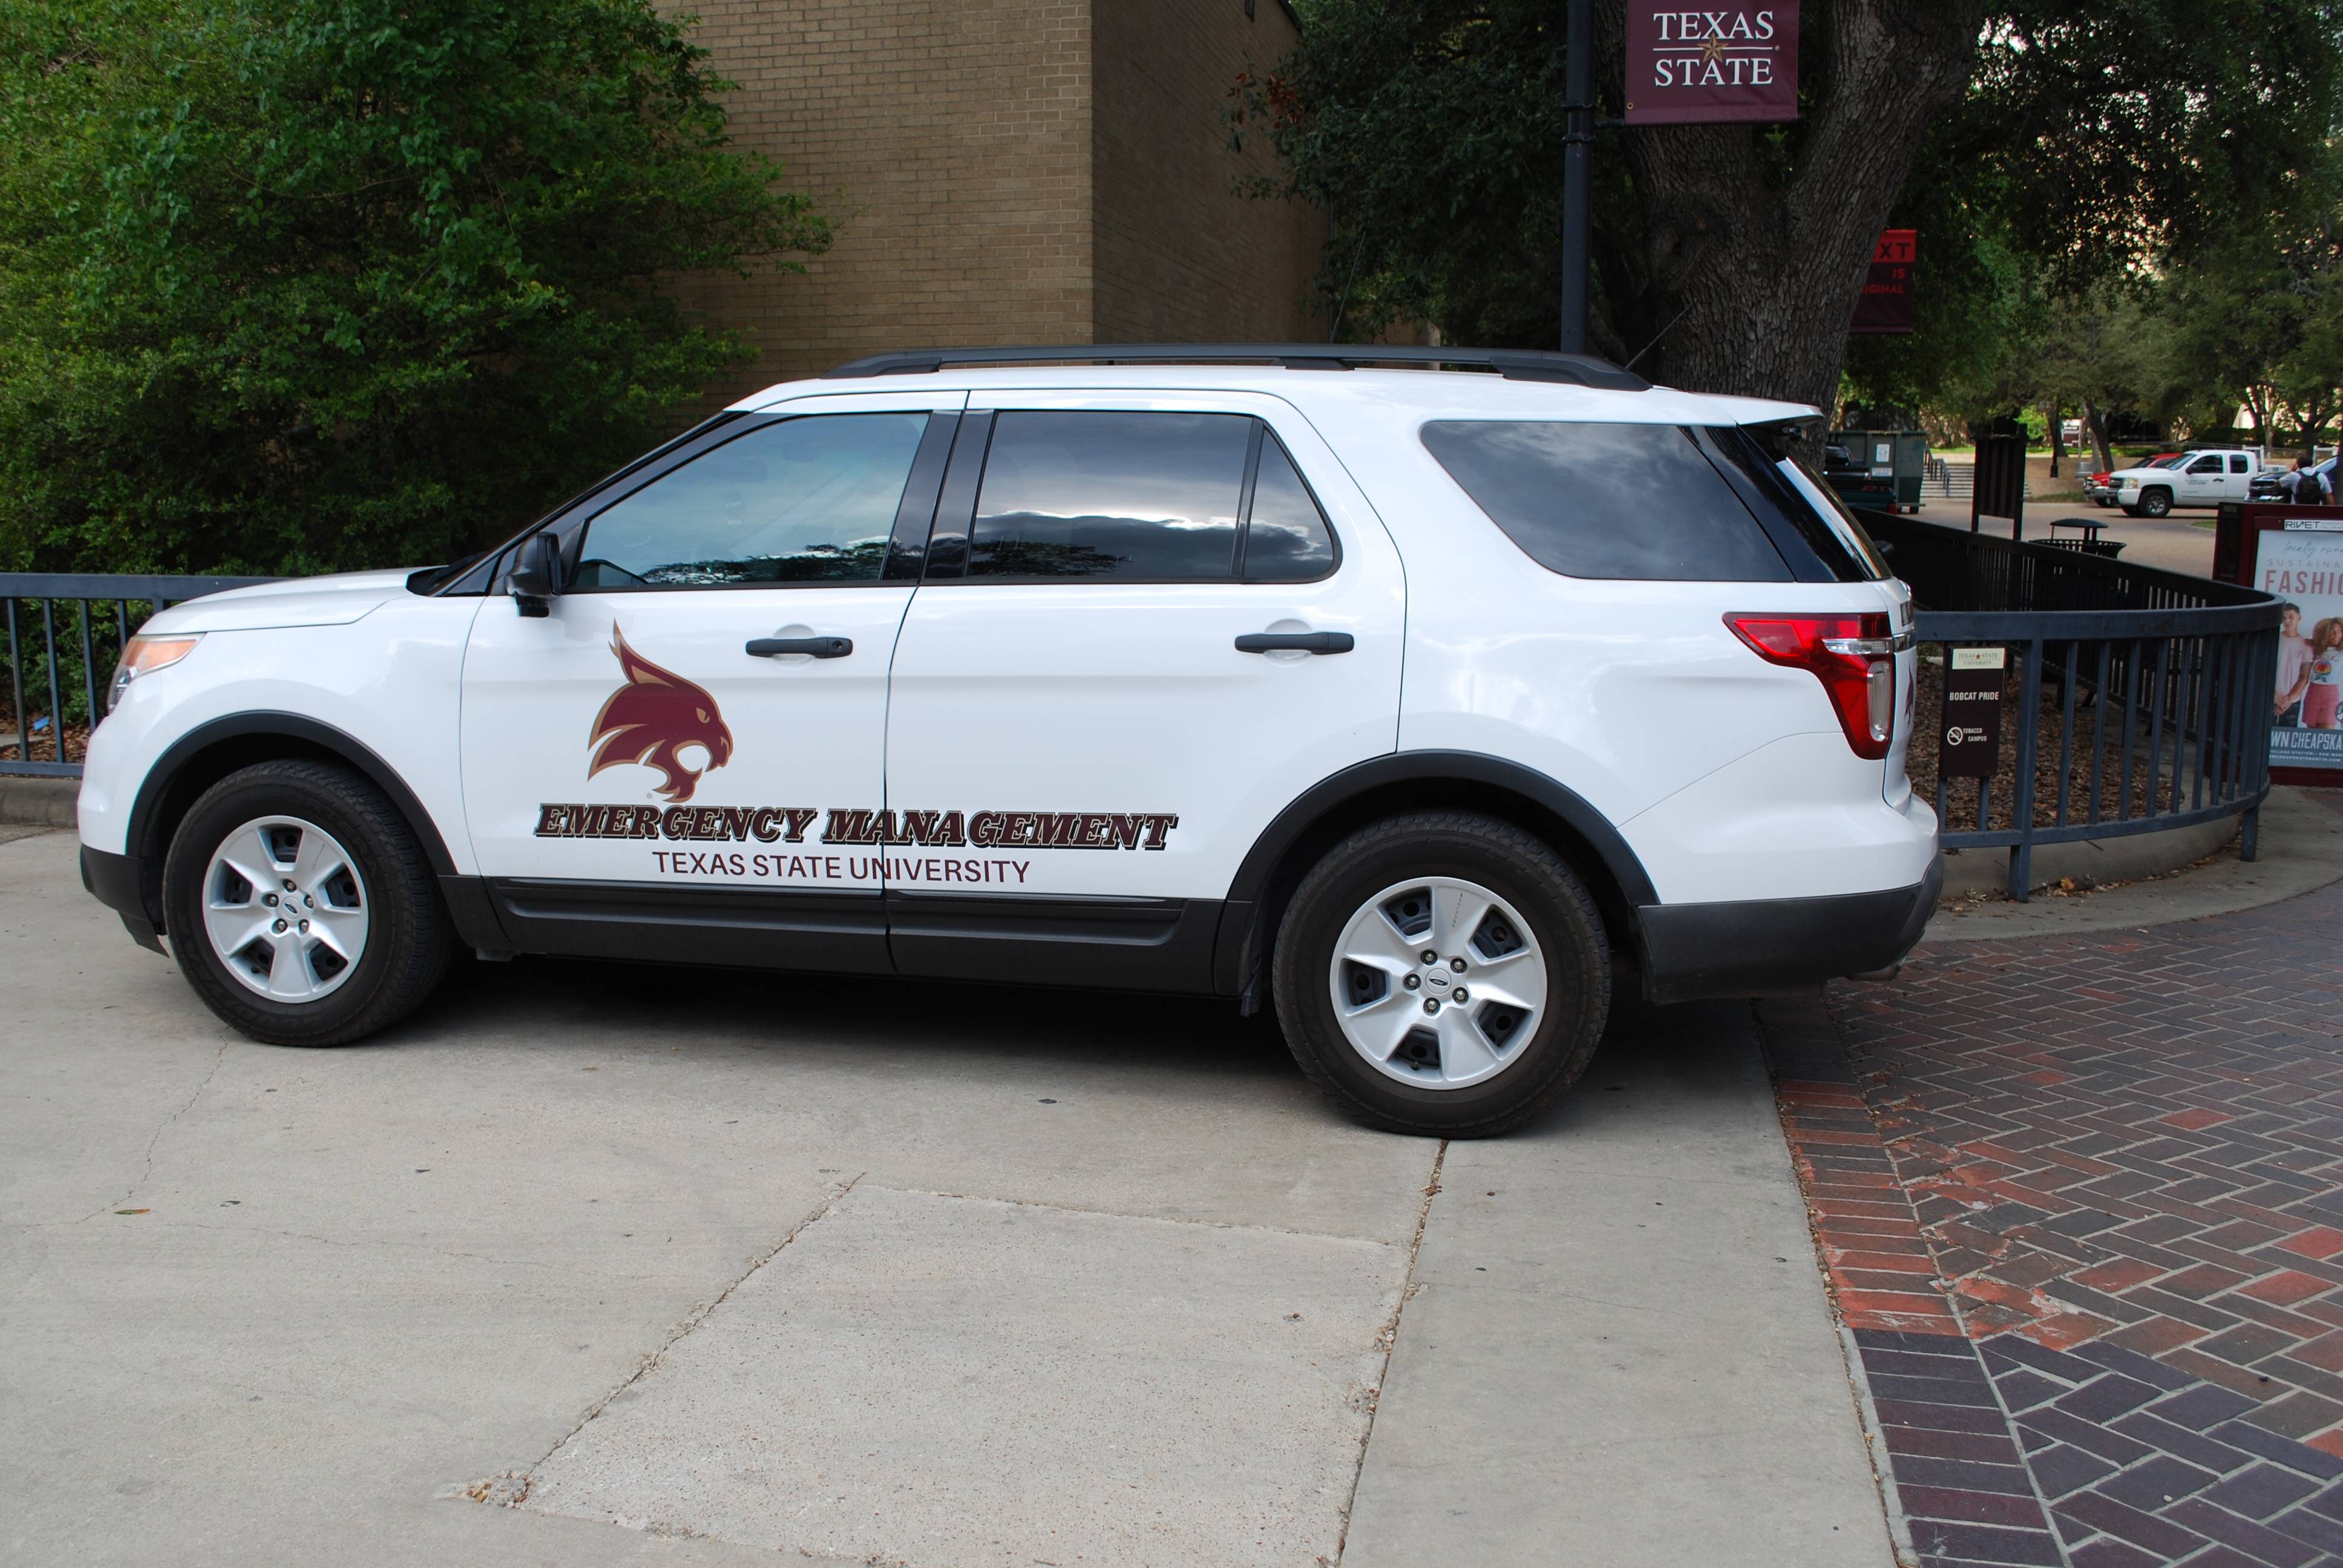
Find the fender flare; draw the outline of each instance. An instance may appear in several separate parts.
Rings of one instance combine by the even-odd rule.
[[[1464,781],[1503,789],[1546,809],[1587,844],[1614,880],[1630,912],[1660,901],[1647,871],[1616,827],[1584,797],[1544,773],[1488,754],[1450,750],[1406,750],[1369,759],[1326,778],[1291,802],[1259,835],[1232,879],[1215,950],[1216,989],[1236,992],[1244,983],[1244,957],[1256,907],[1269,890],[1269,877],[1287,852],[1327,813],[1370,791],[1404,783]]]
[[[359,772],[384,793],[407,819],[437,877],[455,877],[457,869],[437,823],[396,770],[367,746],[337,728],[302,715],[273,711],[252,711],[227,716],[198,725],[172,744],[147,771],[130,812],[125,848],[135,858],[159,861],[161,847],[151,842],[157,815],[183,770],[195,757],[222,742],[249,737],[284,736],[325,751]]]

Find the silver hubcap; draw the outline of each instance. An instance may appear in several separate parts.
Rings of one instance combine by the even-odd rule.
[[[1330,980],[1336,1014],[1348,1042],[1378,1070],[1402,1082],[1435,1090],[1461,1088],[1484,1081],[1508,1067],[1535,1033],[1547,1001],[1547,969],[1530,929],[1509,904],[1483,887],[1459,878],[1433,877],[1396,883],[1371,898],[1351,917],[1336,943]]]
[[[363,954],[370,925],[367,895],[353,858],[336,839],[317,825],[295,817],[268,816],[246,823],[228,834],[211,858],[203,889],[205,925],[212,949],[228,972],[254,993],[287,1004],[315,1000],[335,991],[356,969]]]

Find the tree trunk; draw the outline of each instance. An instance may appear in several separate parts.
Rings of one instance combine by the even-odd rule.
[[[2086,398],[2083,403],[2087,433],[2092,442],[2100,472],[2112,471],[2115,467],[2107,436],[2104,415],[2093,400]]]
[[[1982,0],[1816,0],[1800,76],[1812,113],[1794,133],[1795,167],[1785,179],[1767,163],[1760,139],[1769,127],[1731,125],[1631,128],[1622,138],[1645,220],[1647,256],[1663,319],[1684,313],[1657,348],[1656,379],[1693,390],[1777,398],[1828,408],[1835,403],[1849,327],[1875,245],[1931,119],[1959,97],[1971,75],[1984,10]],[[1624,64],[1623,5],[1610,0],[1602,8],[1604,71],[1615,82]]]
[[[2060,407],[2055,402],[2043,406],[2050,449],[2049,478],[2060,477],[2062,463],[2066,454],[2063,435],[2063,423]]]

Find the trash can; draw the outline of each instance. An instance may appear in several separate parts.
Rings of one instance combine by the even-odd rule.
[[[1892,487],[1893,498],[1889,509],[1911,512],[1919,510],[1927,450],[1926,433],[1916,430],[1847,430],[1832,432],[1829,441],[1846,449],[1853,467]]]

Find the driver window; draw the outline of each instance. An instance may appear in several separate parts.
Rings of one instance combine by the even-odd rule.
[[[2220,473],[2222,467],[2222,459],[2217,456],[2209,456],[2197,459],[2189,467],[2187,472],[2193,474]]]
[[[924,412],[807,416],[763,426],[709,450],[593,516],[586,526],[573,588],[668,588],[880,580],[893,524],[929,417]]]

